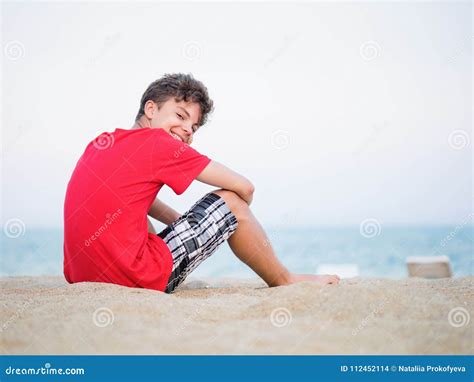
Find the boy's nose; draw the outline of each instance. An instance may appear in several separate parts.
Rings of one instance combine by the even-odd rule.
[[[189,137],[192,133],[192,127],[187,125],[183,125],[183,129],[187,136]]]

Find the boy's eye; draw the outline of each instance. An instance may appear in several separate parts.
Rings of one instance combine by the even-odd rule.
[[[176,114],[180,119],[184,120],[183,116],[181,114],[177,113]]]

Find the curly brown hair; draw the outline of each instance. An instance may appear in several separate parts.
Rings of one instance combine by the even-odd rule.
[[[202,82],[198,81],[190,74],[177,73],[175,74],[167,74],[150,84],[142,96],[138,113],[136,117],[136,122],[144,113],[144,109],[146,102],[150,100],[155,102],[159,107],[173,96],[176,101],[195,102],[200,105],[201,113],[201,117],[199,123],[199,127],[206,123],[208,115],[213,109],[213,102],[209,97],[207,89]]]

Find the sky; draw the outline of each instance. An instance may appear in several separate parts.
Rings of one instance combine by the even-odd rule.
[[[366,219],[375,219],[382,224],[457,224],[472,216],[472,3],[327,3],[208,3],[60,2],[42,3],[2,2],[2,224],[14,218],[31,227],[62,227],[65,188],[77,161],[89,141],[102,132],[131,127],[146,86],[166,73],[186,72],[205,83],[216,106],[209,123],[196,134],[192,147],[249,178],[256,187],[252,209],[263,225],[357,225]],[[196,182],[180,197],[164,186],[158,197],[182,213],[212,187]]]

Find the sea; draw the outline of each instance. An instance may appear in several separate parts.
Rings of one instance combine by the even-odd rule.
[[[406,261],[409,256],[449,256],[453,277],[473,275],[473,225],[444,225],[440,226],[383,226],[369,232],[363,231],[360,226],[330,227],[298,227],[278,226],[266,228],[269,239],[280,260],[291,272],[308,273],[317,273],[321,266],[331,265],[340,266],[351,265],[356,266],[358,275],[362,277],[404,278],[408,276]],[[0,276],[49,275],[63,275],[63,233],[62,228],[27,228],[16,233],[2,231],[2,243]],[[249,278],[256,277],[254,273],[234,255],[225,242],[213,255],[202,263],[193,273],[194,278]]]

